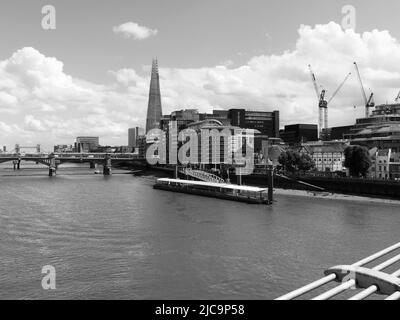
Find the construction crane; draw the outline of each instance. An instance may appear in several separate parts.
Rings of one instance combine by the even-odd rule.
[[[342,82],[333,94],[331,98],[328,100],[327,104],[329,105],[330,103],[338,93],[345,83],[350,76],[351,74],[351,72],[349,72],[346,76]],[[328,120],[327,107],[325,110],[326,113],[325,118],[325,128],[328,128]]]
[[[318,101],[319,124],[319,136],[321,139],[322,132],[324,128],[328,128],[328,106],[330,103],[338,93],[343,86],[346,81],[350,77],[351,73],[348,73],[345,78],[336,90],[328,101],[325,100],[326,91],[324,88],[320,93],[317,83],[315,75],[312,70],[311,65],[309,65],[310,75],[311,73],[312,80],[317,97]]]
[[[396,104],[400,98],[400,90],[399,92],[396,98],[395,99]]]
[[[309,68],[312,80],[316,94],[318,102],[318,106],[319,122],[318,121],[319,137],[323,127],[323,114],[324,116],[323,110],[328,108],[327,107],[327,101],[325,100],[325,96],[326,92],[324,88],[321,92],[319,90],[316,79],[315,75],[312,70],[311,65],[309,65]]]
[[[362,81],[358,66],[356,62],[354,62],[355,67],[357,72],[357,74],[359,81],[363,98],[365,103],[365,117],[368,118],[369,116],[369,109],[374,107],[375,105],[373,98],[374,95],[372,91],[368,100],[367,98]]]

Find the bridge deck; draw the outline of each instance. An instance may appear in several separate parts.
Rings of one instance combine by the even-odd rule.
[[[4,162],[7,161],[19,160],[24,161],[35,161],[54,158],[61,161],[89,161],[104,160],[107,156],[113,160],[123,161],[126,160],[145,160],[145,159],[136,154],[120,153],[116,154],[112,153],[111,154],[101,153],[68,154],[64,153],[56,153],[52,154],[0,154],[0,161]]]

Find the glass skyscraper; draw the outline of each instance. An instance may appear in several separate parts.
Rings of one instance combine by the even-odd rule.
[[[161,99],[159,79],[158,64],[157,60],[155,58],[152,63],[151,80],[150,85],[148,107],[147,111],[146,128],[146,134],[152,129],[160,127],[160,121],[162,117],[162,112]]]

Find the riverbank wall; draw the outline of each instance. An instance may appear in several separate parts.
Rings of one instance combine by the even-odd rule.
[[[371,179],[354,178],[307,176],[290,176],[274,175],[274,187],[282,189],[290,189],[310,191],[323,191],[353,195],[384,198],[400,200],[400,181],[381,180]],[[267,187],[267,176],[262,174],[251,174],[253,175],[242,176],[242,184],[252,186]],[[158,172],[165,177],[174,177],[175,169],[165,167],[141,166],[141,169],[147,171]],[[234,175],[230,175],[230,183],[239,183],[239,177]],[[185,177],[180,175],[180,179]]]
[[[324,191],[347,194],[387,198],[400,200],[400,181],[378,180],[355,178],[341,178],[337,177],[333,178],[325,177],[301,176],[291,176],[286,178],[281,176],[275,176],[274,183],[275,188],[304,190],[311,191],[320,191],[322,187]],[[251,185],[261,186],[261,185],[265,186],[267,177],[264,175],[252,175],[248,176],[243,176],[242,179],[243,183]],[[311,186],[313,186],[319,187],[317,188]]]

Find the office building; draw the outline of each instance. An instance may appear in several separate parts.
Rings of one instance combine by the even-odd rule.
[[[70,153],[75,151],[74,147],[71,145],[58,145],[54,146],[54,152],[57,153]]]
[[[345,140],[351,132],[354,127],[354,125],[350,125],[346,126],[341,126],[322,129],[321,140],[325,141],[338,140]]]
[[[229,125],[236,126],[241,128],[252,129],[259,131],[261,135],[277,138],[279,137],[279,111],[265,112],[267,111],[254,111],[242,109],[229,109],[227,113],[227,117],[230,121]]]
[[[187,110],[173,111],[170,116],[164,116],[161,121],[161,128],[165,131],[170,120],[177,121],[179,130],[186,128],[190,123],[206,120],[218,120],[222,126],[235,126],[244,129],[253,129],[260,133],[258,134],[272,138],[279,138],[279,111],[266,112],[262,111],[251,111],[243,109],[215,110],[211,113],[199,113],[197,109],[185,109]]]
[[[77,152],[90,152],[94,151],[98,148],[99,144],[99,137],[87,136],[82,136],[76,138],[75,148]]]
[[[279,136],[279,111],[266,112],[262,111],[253,111],[245,110],[245,122],[243,128],[253,129],[260,131],[260,134],[265,135],[269,137],[273,137],[278,138]]]
[[[396,103],[397,104],[391,104],[377,105],[371,116],[363,118],[357,119],[356,123],[350,131],[350,134],[344,136],[351,139],[351,145],[361,145],[371,149],[375,147],[379,149],[390,149],[395,153],[400,152],[400,104]]]
[[[146,157],[147,144],[146,135],[139,135],[137,141],[137,145],[139,157],[144,158]]]
[[[313,141],[318,141],[318,126],[315,124],[294,124],[292,125],[288,125],[283,128],[285,129],[280,131],[280,138],[287,144],[291,146],[306,142]]]
[[[136,128],[129,128],[128,131],[128,147],[131,149],[133,149],[137,147],[137,140],[139,136],[139,127],[134,127]]]

